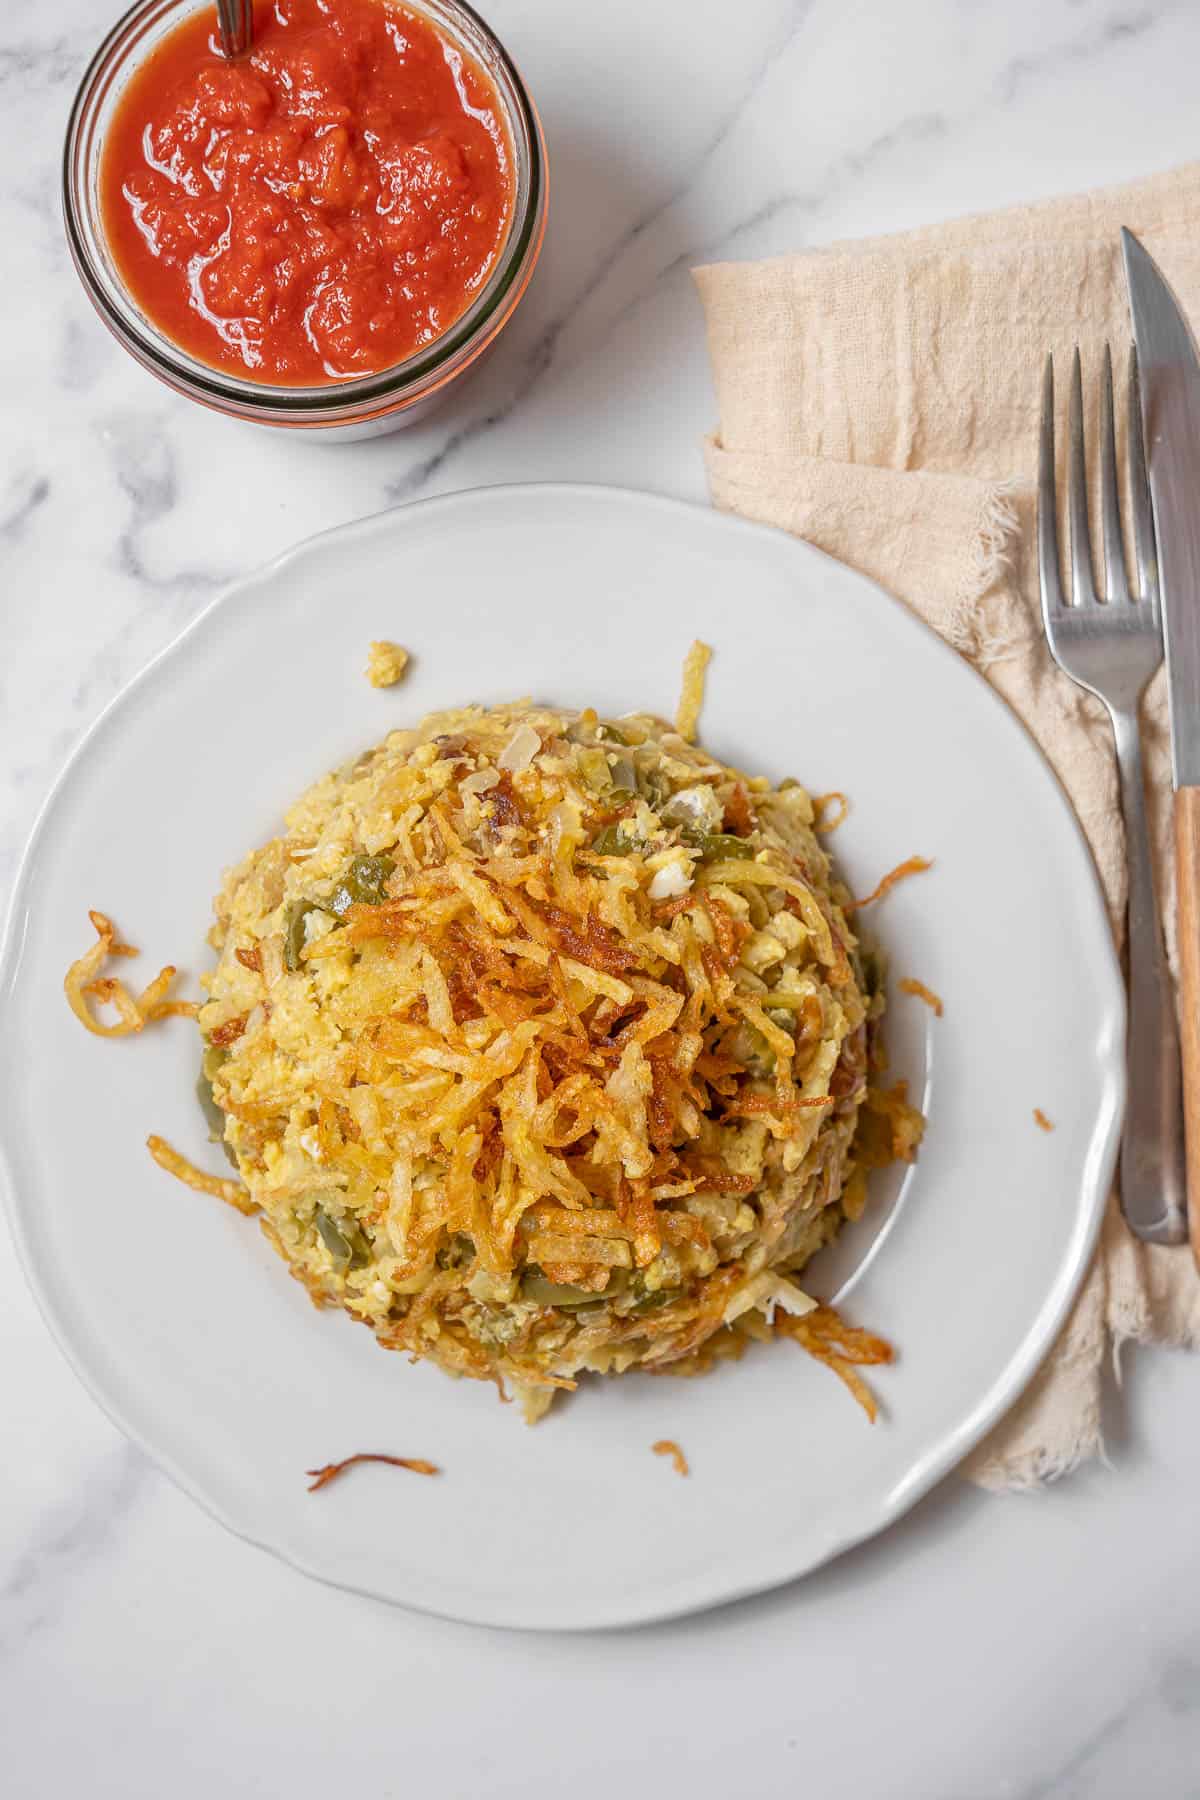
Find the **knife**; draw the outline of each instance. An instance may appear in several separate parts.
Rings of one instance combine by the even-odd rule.
[[[1157,541],[1169,702],[1174,793],[1173,811],[1178,909],[1179,985],[1190,1234],[1194,1254],[1200,1267],[1200,360],[1186,317],[1153,259],[1130,230],[1121,234],[1140,380],[1144,438]]]

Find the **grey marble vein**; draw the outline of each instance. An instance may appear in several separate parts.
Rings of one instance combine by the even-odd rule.
[[[82,394],[96,387],[104,373],[115,367],[118,354],[117,347],[89,312],[82,311],[65,319],[59,341],[55,372],[62,389]]]
[[[168,434],[156,417],[133,411],[106,415],[103,428],[104,450],[128,505],[126,521],[117,532],[114,548],[115,562],[121,573],[147,590],[205,592],[228,584],[236,571],[209,567],[157,568],[148,552],[146,538],[169,516],[180,500],[174,451]]]
[[[652,279],[606,321],[606,334],[611,334],[637,312],[662,285],[693,266],[737,254],[742,244],[759,236],[764,228],[786,222],[793,249],[801,249],[809,238],[803,222],[829,217],[847,193],[899,151],[948,139],[962,118],[961,106],[941,112],[922,112],[899,120],[858,148],[852,148],[817,172],[808,186],[773,193],[710,241],[692,242],[665,261]],[[972,101],[973,118],[989,106],[1008,106],[1027,84],[1074,63],[1083,63],[1153,31],[1170,9],[1159,7],[1100,20],[1048,51],[1021,55],[1006,65],[981,103]],[[617,247],[613,261],[642,234],[639,226]],[[711,147],[714,152],[729,134],[726,128]],[[697,165],[692,181],[702,179],[703,169]],[[673,198],[673,204],[687,192],[691,182]]]
[[[9,86],[19,86],[23,94],[33,90],[56,88],[78,81],[91,49],[64,36],[46,42],[24,41],[0,43],[0,89]]]
[[[1168,1712],[1178,1717],[1190,1717],[1200,1714],[1200,1653],[1180,1647],[1167,1653],[1162,1659],[1157,1675],[1157,1693]]]
[[[13,542],[23,533],[38,510],[46,505],[51,493],[50,476],[30,469],[11,479],[0,499],[0,537]]]
[[[36,1633],[50,1625],[68,1602],[79,1576],[107,1552],[123,1527],[151,1471],[145,1459],[132,1445],[122,1444],[77,1492],[49,1511],[29,1542],[10,1556],[8,1569],[0,1584],[0,1661],[8,1658]]]
[[[1014,101],[1031,82],[1048,75],[1058,79],[1072,67],[1110,50],[1119,51],[1124,45],[1145,35],[1161,22],[1166,8],[1154,7],[1108,16],[1067,41],[1041,52],[1024,53],[1013,58],[999,73],[993,90],[1005,105]]]
[[[384,487],[388,500],[392,503],[415,499],[461,448],[503,423],[530,394],[553,366],[558,345],[573,321],[634,246],[642,242],[693,185],[755,99],[776,61],[794,41],[813,11],[815,0],[802,0],[787,7],[759,57],[748,86],[739,93],[706,136],[696,160],[682,180],[635,217],[628,227],[603,251],[569,300],[542,328],[533,344],[524,352],[506,398],[499,405],[455,431],[441,447]]]

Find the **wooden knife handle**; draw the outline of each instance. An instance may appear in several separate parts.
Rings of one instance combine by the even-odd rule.
[[[1187,1163],[1189,1223],[1193,1253],[1200,1268],[1200,786],[1177,790],[1174,805],[1180,982],[1180,1014]]]

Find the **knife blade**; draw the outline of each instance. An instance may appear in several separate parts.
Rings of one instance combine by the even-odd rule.
[[[1153,258],[1131,232],[1122,228],[1121,239],[1139,371],[1146,460],[1155,523],[1171,728],[1178,921],[1180,1012],[1190,1225],[1193,1251],[1200,1267],[1200,358],[1185,315]]]
[[[1200,361],[1189,325],[1156,263],[1134,235],[1123,228],[1122,241],[1141,388],[1147,462],[1158,544],[1171,726],[1173,775],[1176,787],[1200,786]]]

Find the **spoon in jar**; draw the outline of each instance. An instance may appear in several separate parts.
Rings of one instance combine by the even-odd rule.
[[[217,0],[217,8],[222,51],[226,57],[232,60],[247,53],[251,47],[253,31],[253,0]]]

